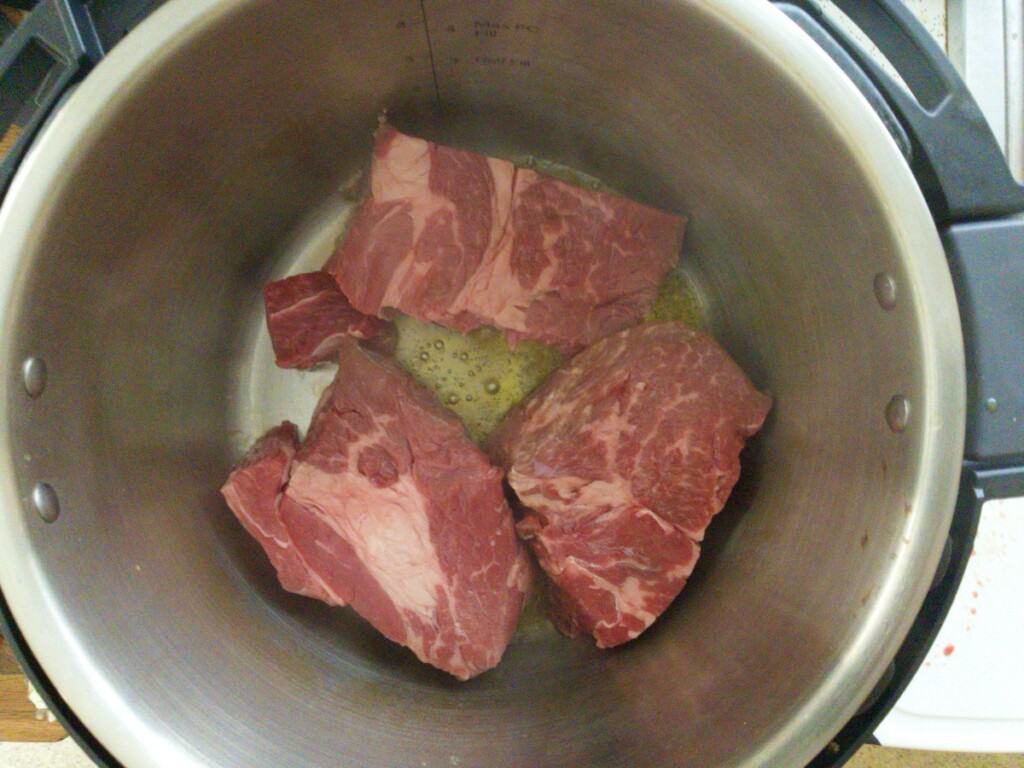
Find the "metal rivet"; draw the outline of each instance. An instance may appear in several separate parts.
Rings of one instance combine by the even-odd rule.
[[[27,393],[30,397],[35,398],[41,395],[46,388],[47,380],[47,368],[44,360],[37,357],[29,357],[24,362],[22,367],[23,381],[24,386]]]
[[[985,404],[986,410],[990,413],[995,413],[998,408],[998,403],[997,399],[993,397],[986,398]]]
[[[910,402],[904,395],[894,395],[885,408],[885,418],[891,430],[895,432],[900,432],[904,431],[908,423],[910,414]]]
[[[48,483],[42,482],[38,482],[32,490],[31,499],[33,507],[42,520],[48,523],[51,523],[57,520],[60,514],[60,507],[59,500],[55,491]]]
[[[897,298],[897,287],[895,279],[886,273],[882,272],[875,275],[874,282],[874,289],[877,301],[882,308],[889,311],[895,307]]]

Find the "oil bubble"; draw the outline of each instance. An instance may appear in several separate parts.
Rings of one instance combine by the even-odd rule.
[[[555,362],[551,351],[541,345],[526,341],[512,351],[502,333],[491,328],[481,328],[461,336],[443,328],[399,314],[394,320],[398,331],[396,358],[417,379],[429,387],[439,403],[459,416],[475,441],[483,440],[510,407],[536,386],[543,377],[550,372]]]

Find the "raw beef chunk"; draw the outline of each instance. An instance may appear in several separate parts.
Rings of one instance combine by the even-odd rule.
[[[342,605],[343,601],[330,591],[308,567],[294,545],[279,516],[278,506],[298,444],[297,426],[289,422],[284,422],[261,437],[231,473],[221,492],[228,505],[245,528],[263,547],[276,570],[281,584],[287,590],[333,604]]]
[[[591,633],[600,647],[615,646],[637,637],[662,613],[681,590],[699,555],[699,543],[712,517],[723,507],[740,473],[739,455],[746,440],[760,429],[771,406],[770,398],[755,389],[741,370],[711,338],[678,322],[638,326],[603,339],[572,359],[502,421],[487,445],[493,457],[508,470],[508,480],[527,513],[517,526],[553,583],[555,621],[566,634]]]
[[[333,358],[346,338],[368,339],[377,335],[386,326],[380,319],[365,315],[353,308],[330,276],[323,272],[311,272],[268,283],[263,290],[267,323],[278,366],[282,368],[309,368],[325,360]]]
[[[685,220],[610,194],[580,188],[525,168],[516,170],[510,219],[500,247],[490,253],[457,300],[451,311],[480,324],[503,328],[511,340],[530,339],[548,343],[566,352],[578,350],[614,332],[641,322],[656,297],[658,285],[678,260]]]
[[[346,341],[341,347],[337,377],[322,396],[305,440],[296,453],[280,509],[285,528],[315,575],[389,639],[409,647],[420,659],[465,680],[497,665],[510,638],[523,604],[528,569],[513,528],[513,518],[502,491],[502,472],[470,441],[460,423],[392,361]]]
[[[390,308],[464,332],[488,324],[504,329],[512,340],[535,339],[572,352],[606,335],[639,322],[653,302],[658,284],[678,260],[685,220],[611,194],[579,188],[532,170],[515,168],[511,163],[431,143],[384,127],[378,133],[372,161],[370,197],[356,213],[345,239],[326,267],[356,309],[375,316]]]

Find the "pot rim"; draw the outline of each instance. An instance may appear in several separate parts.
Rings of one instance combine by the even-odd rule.
[[[745,0],[699,0],[703,10],[741,34],[791,77],[795,85],[831,119],[888,216],[894,239],[899,244],[921,339],[924,404],[914,405],[922,424],[921,457],[914,483],[915,493],[903,533],[906,541],[856,635],[820,687],[804,699],[785,724],[762,745],[755,765],[804,765],[847,722],[894,657],[929,588],[952,518],[963,452],[965,416],[965,362],[958,308],[941,241],[918,185],[884,125],[848,78],[817,45],[773,5]],[[0,435],[0,585],[1,590],[29,647],[64,700],[103,746],[126,765],[199,766],[195,755],[146,723],[102,675],[79,644],[49,588],[43,565],[27,543],[31,526],[46,525],[29,512],[9,440],[9,410],[23,397],[18,366],[11,366],[0,382]],[[56,114],[27,154],[0,209],[0,314],[11,329],[13,296],[25,270],[20,258],[41,237],[35,222],[43,219],[66,175],[67,160],[103,128],[106,120],[131,93],[131,87],[189,39],[246,4],[249,0],[171,0],[146,19],[97,66]],[[0,336],[0,359],[14,360],[12,333]]]

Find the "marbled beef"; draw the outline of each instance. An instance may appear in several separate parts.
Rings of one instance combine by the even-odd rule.
[[[377,336],[387,324],[377,318],[366,315],[353,308],[330,276],[322,271],[297,275],[268,283],[263,291],[267,324],[277,365],[282,368],[309,368],[322,361],[333,359],[345,338],[369,339]]]
[[[741,370],[711,338],[678,322],[637,326],[605,338],[573,358],[501,423],[487,445],[494,459],[508,469],[508,480],[527,513],[518,525],[519,534],[528,541],[552,583],[556,623],[566,634],[590,633],[601,647],[615,646],[638,636],[663,612],[683,587],[698,557],[704,530],[726,501],[740,474],[739,455],[747,438],[758,432],[771,406],[770,398],[756,390]]]
[[[345,602],[330,590],[308,566],[296,549],[280,518],[279,507],[282,491],[287,481],[298,444],[298,431],[295,425],[287,421],[262,436],[233,470],[221,491],[228,505],[246,530],[260,543],[277,572],[280,583],[286,590],[341,606]]]
[[[386,358],[363,349],[351,341],[341,346],[337,376],[321,398],[307,435],[292,461],[290,475],[279,508],[284,527],[312,573],[388,638],[409,648],[422,660],[464,680],[497,665],[512,634],[523,603],[528,572],[502,488],[502,474],[469,439],[457,419],[440,406],[433,395]]]
[[[571,352],[639,321],[653,302],[658,284],[677,261],[686,220],[607,193],[580,188],[504,161],[431,143],[384,127],[378,132],[372,160],[370,196],[357,211],[338,250],[326,266],[354,307],[365,313],[378,315],[388,307],[465,332],[483,324],[505,329],[511,339],[537,339]]]

